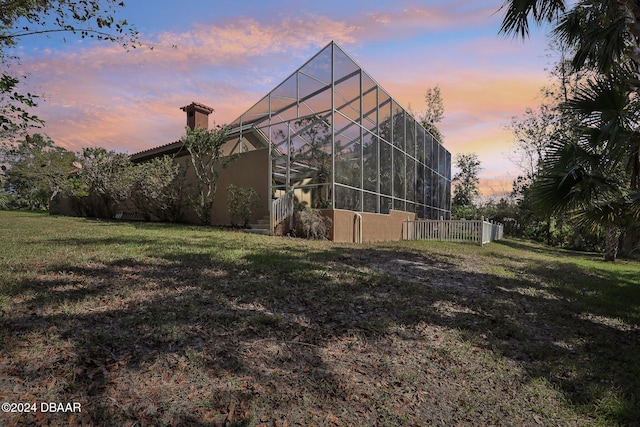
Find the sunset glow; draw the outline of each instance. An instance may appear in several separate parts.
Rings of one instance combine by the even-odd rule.
[[[513,117],[538,104],[539,88],[546,83],[549,59],[544,56],[545,41],[541,32],[525,43],[498,36],[501,1],[464,2],[460,1],[295,2],[287,1],[255,2],[174,2],[154,1],[152,10],[138,2],[129,2],[121,13],[138,28],[144,47],[127,51],[116,45],[68,37],[67,42],[35,36],[22,40],[16,53],[21,57],[20,72],[27,74],[28,91],[42,94],[43,99],[35,112],[47,122],[43,131],[59,145],[76,151],[86,146],[98,146],[130,153],[175,141],[184,133],[185,119],[180,107],[194,101],[214,106],[213,120],[219,124],[229,123],[245,111],[330,41],[335,40],[402,105],[417,113],[424,109],[424,94],[429,87],[440,85],[445,105],[445,119],[440,125],[446,147],[454,154],[476,152],[482,163],[481,185],[484,197],[507,192],[518,171],[509,159],[511,136],[504,128]]]

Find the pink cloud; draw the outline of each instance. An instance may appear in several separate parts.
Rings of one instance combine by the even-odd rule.
[[[401,38],[412,32],[429,30],[433,31],[438,30],[492,25],[491,22],[497,20],[493,16],[496,11],[495,5],[485,5],[459,1],[455,1],[434,5],[425,6],[409,5],[389,11],[373,11],[365,15],[359,22],[364,31],[368,31],[370,37],[380,39]]]
[[[375,47],[377,40],[404,38],[436,29],[482,25],[495,10],[490,7],[471,7],[460,1],[435,7],[408,6],[394,13],[383,12],[361,13],[350,20],[332,19],[325,16],[287,17],[266,24],[254,19],[229,20],[215,25],[198,25],[184,32],[163,32],[149,42],[155,49],[141,48],[126,53],[117,46],[80,43],[73,51],[43,51],[36,57],[24,56],[23,66],[31,73],[31,83],[48,95],[37,112],[47,123],[46,133],[59,144],[73,150],[87,146],[98,145],[131,153],[177,140],[184,133],[185,119],[180,107],[196,100],[215,107],[212,119],[219,123],[230,123],[305,61],[314,50],[333,40],[346,46]],[[387,55],[368,55],[356,59],[404,106],[419,111],[424,106],[423,95],[427,87],[441,84],[446,111],[442,129],[445,136],[445,146],[453,153],[475,151],[482,154],[481,159],[486,170],[511,172],[502,154],[509,150],[509,134],[502,129],[511,116],[535,104],[535,97],[544,80],[543,72],[530,72],[523,64],[527,51],[522,46],[496,38],[464,43],[449,42],[444,50],[436,41]],[[496,67],[495,61],[503,49],[508,49],[514,63]],[[487,179],[504,179],[484,173]],[[275,64],[291,64],[290,70]]]

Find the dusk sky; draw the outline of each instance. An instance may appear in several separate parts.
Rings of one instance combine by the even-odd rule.
[[[85,41],[68,34],[66,44],[60,39],[35,36],[22,39],[17,52],[21,58],[20,71],[28,74],[28,89],[44,97],[35,113],[47,122],[43,131],[59,145],[74,151],[90,145],[132,153],[178,140],[185,131],[186,118],[179,108],[194,101],[214,107],[211,123],[231,123],[333,39],[403,106],[418,113],[425,108],[424,95],[427,88],[440,85],[446,113],[440,126],[446,147],[452,154],[476,152],[482,162],[481,184],[483,195],[508,192],[518,171],[509,158],[512,147],[512,135],[504,129],[514,115],[521,115],[527,107],[534,107],[540,102],[539,89],[548,82],[547,68],[551,65],[543,29],[535,29],[527,42],[498,35],[503,12],[498,12],[503,0],[453,1],[214,1],[182,1],[156,0],[152,2],[129,0],[120,15],[138,28],[141,42],[151,47],[126,51],[114,43]]]

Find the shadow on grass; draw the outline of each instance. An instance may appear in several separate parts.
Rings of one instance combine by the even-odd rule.
[[[49,266],[41,275],[13,283],[11,295],[20,301],[1,320],[3,329],[13,333],[3,337],[4,352],[16,361],[5,374],[38,385],[44,373],[32,364],[46,362],[24,356],[25,337],[40,337],[42,346],[55,341],[67,352],[48,373],[64,384],[58,396],[89,402],[88,421],[94,424],[137,422],[184,425],[250,424],[255,408],[279,409],[297,401],[309,409],[348,406],[352,390],[327,360],[326,344],[358,335],[380,349],[390,345],[388,337],[398,326],[406,329],[405,335],[419,341],[424,338],[412,331],[424,323],[457,330],[473,345],[496,352],[521,364],[531,378],[543,378],[557,387],[572,404],[590,414],[605,411],[604,420],[632,425],[640,416],[637,392],[640,387],[638,309],[638,282],[630,276],[613,277],[542,260],[523,266],[504,265],[516,276],[510,279],[461,267],[462,257],[443,258],[420,250],[330,245],[310,246],[254,237],[243,246],[235,238],[215,240],[211,237],[173,242],[148,236],[64,239],[46,242],[51,245],[94,248],[100,244],[120,254],[116,259],[99,259],[77,266],[73,261]],[[125,248],[141,248],[142,256],[128,256]],[[395,413],[384,421],[400,424],[406,423]],[[522,251],[530,247],[509,241],[506,245]],[[620,286],[616,294],[608,289],[617,279]],[[371,412],[363,423],[380,421]],[[446,313],[440,307],[447,304],[457,309]],[[183,402],[181,407],[174,407],[169,400]]]

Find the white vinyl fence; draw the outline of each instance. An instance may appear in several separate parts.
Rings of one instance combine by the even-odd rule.
[[[271,229],[272,234],[277,225],[281,222],[293,215],[294,211],[294,192],[290,190],[272,202],[272,209],[271,216],[272,220]]]
[[[403,240],[431,240],[461,242],[472,242],[481,245],[502,239],[503,235],[503,224],[490,222],[483,220],[408,220],[403,223]]]

